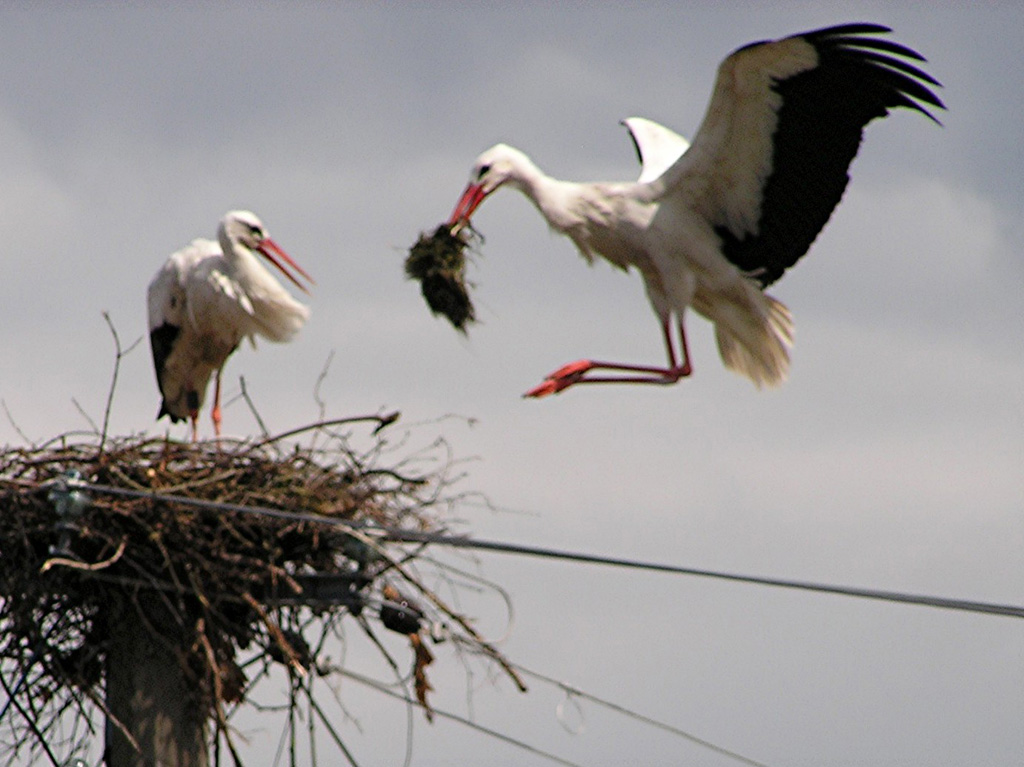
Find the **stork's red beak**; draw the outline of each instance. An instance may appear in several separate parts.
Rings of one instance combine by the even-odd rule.
[[[482,185],[477,183],[471,182],[466,188],[455,208],[448,222],[448,226],[464,225],[468,224],[473,213],[487,195]]]
[[[291,267],[311,284],[315,284],[314,280],[286,253],[270,238],[265,238],[256,245],[258,250],[294,284],[301,290],[308,294],[308,290],[286,267]]]

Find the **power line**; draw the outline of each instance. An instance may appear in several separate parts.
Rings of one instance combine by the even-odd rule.
[[[431,707],[431,711],[436,715],[459,723],[493,738],[497,739],[555,763],[569,767],[584,767],[579,764],[558,756],[501,732],[475,722],[467,718],[455,713]],[[411,705],[422,706],[419,702],[406,695],[390,689],[381,683],[357,673],[346,669],[338,669],[339,673],[357,682]]]
[[[526,545],[408,531],[389,531],[383,538],[389,541],[434,543],[456,547],[526,555],[595,564],[599,564],[675,574],[696,576],[762,585],[842,595],[900,603],[915,604],[948,609],[1024,618],[1024,607],[959,599],[910,594],[901,592],[831,585],[811,582],[752,576],[622,558]]]
[[[695,744],[745,764],[751,767],[767,767],[767,765],[715,744],[691,733],[674,726],[629,709],[621,705],[586,692],[574,686],[527,668],[519,664],[513,664],[517,670],[526,675],[560,688],[568,695],[579,697],[606,708],[627,717],[685,739]]]
[[[1024,618],[1024,607],[1020,606],[885,590],[835,585],[814,582],[755,576],[558,549],[459,536],[442,533],[428,533],[380,527],[315,514],[197,499],[179,495],[167,495],[154,491],[129,489],[78,481],[74,487],[90,491],[123,497],[144,498],[217,511],[255,515],[330,526],[371,534],[389,542],[422,543],[459,548],[540,557],[573,562],[613,566],[679,575],[685,575],[782,588],[962,611],[1019,618]]]
[[[584,691],[579,688],[517,664],[513,664],[517,670],[540,681],[559,688],[569,695],[578,697],[644,724],[664,731],[751,767],[767,767],[767,765],[708,741],[682,729],[639,713],[608,700]],[[433,713],[477,730],[485,734],[560,764],[580,767],[574,763],[505,734],[482,725],[452,712],[430,707]],[[393,690],[381,682],[347,669],[337,668],[337,673],[411,705],[422,707],[422,703],[405,694]]]

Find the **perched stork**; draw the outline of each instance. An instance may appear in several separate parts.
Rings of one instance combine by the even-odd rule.
[[[877,36],[892,30],[875,24],[848,24],[747,45],[728,56],[720,66],[708,110],[691,146],[664,127],[634,117],[626,121],[644,167],[637,183],[572,183],[547,177],[523,152],[501,143],[480,155],[449,222],[455,228],[468,224],[471,215],[487,196],[506,183],[527,195],[554,230],[569,236],[589,263],[598,255],[624,270],[637,267],[663,330],[668,359],[666,367],[579,360],[556,370],[525,396],[542,397],[578,383],[619,382],[671,384],[692,372],[683,322],[688,306],[713,323],[723,364],[760,386],[778,385],[787,377],[793,326],[789,309],[763,292],[806,252],[841,199],[866,124],[900,106],[917,111],[938,122],[927,107],[945,108],[930,87],[941,84],[907,60],[925,61],[916,51]],[[673,318],[679,328],[680,354],[673,339]]]
[[[232,211],[225,215],[218,226],[218,243],[201,238],[171,255],[147,288],[150,338],[158,383],[163,399],[157,418],[167,415],[174,422],[191,419],[193,440],[197,435],[197,420],[211,374],[216,376],[214,406],[211,414],[216,435],[220,435],[221,414],[220,407],[221,371],[227,359],[246,336],[255,345],[256,334],[278,343],[290,340],[308,319],[309,309],[294,299],[256,258],[257,253],[265,257],[302,291],[309,292],[286,267],[290,267],[312,283],[312,279],[269,237],[261,221],[250,211]]]

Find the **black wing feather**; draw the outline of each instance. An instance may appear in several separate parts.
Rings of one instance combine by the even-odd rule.
[[[150,337],[153,360],[158,382],[158,386],[163,394],[163,380],[165,364],[173,349],[180,332],[180,328],[165,322],[151,331]],[[157,416],[157,420],[166,414],[172,422],[176,423],[184,419],[168,411],[166,400],[162,400],[160,409]]]
[[[725,256],[741,270],[750,274],[764,287],[773,283],[808,250],[841,198],[849,181],[848,169],[857,152],[867,123],[899,107],[917,110],[938,123],[923,103],[944,110],[943,102],[924,84],[941,85],[933,77],[896,56],[924,62],[922,55],[903,45],[865,35],[887,33],[891,29],[875,24],[847,24],[797,35],[814,46],[819,56],[818,66],[774,83],[774,89],[783,97],[773,142],[772,171],[764,183],[758,234],[739,237],[725,225],[716,227]]]
[[[845,35],[874,34],[884,34],[893,32],[892,27],[868,22],[856,22],[808,31],[800,33],[794,36],[804,38],[813,41],[819,38],[834,37]]]

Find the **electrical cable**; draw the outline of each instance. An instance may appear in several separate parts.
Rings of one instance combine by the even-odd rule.
[[[451,547],[540,557],[581,563],[598,564],[681,575],[686,575],[768,586],[953,610],[1019,618],[1024,618],[1023,606],[914,594],[904,592],[843,586],[804,581],[746,575],[543,547],[472,538],[441,533],[427,533],[387,528],[336,519],[315,514],[203,500],[176,495],[164,495],[158,492],[127,489],[78,481],[73,485],[84,490],[126,497],[145,498],[213,510],[256,515],[339,527],[343,529],[379,535],[381,540],[390,542],[431,544]]]
[[[511,664],[525,675],[560,688],[568,694],[579,697],[627,717],[685,739],[695,744],[745,764],[751,767],[768,767],[765,764],[710,742],[682,729],[631,710],[621,705],[586,692],[574,686],[527,668],[519,664]]]
[[[454,713],[432,707],[431,711],[436,715],[459,723],[492,737],[558,764],[568,767],[583,767],[581,765],[545,751],[513,737],[479,724],[469,719]],[[366,686],[411,705],[420,706],[421,704],[408,696],[394,691],[376,681],[357,673],[344,669],[337,669],[340,674]]]
[[[1024,607],[1019,606],[897,592],[737,574],[615,557],[463,537],[404,531],[387,531],[383,537],[385,541],[431,543],[455,547],[534,556],[586,563],[607,565],[674,574],[689,575],[769,586],[825,593],[964,611],[1024,618]]]

